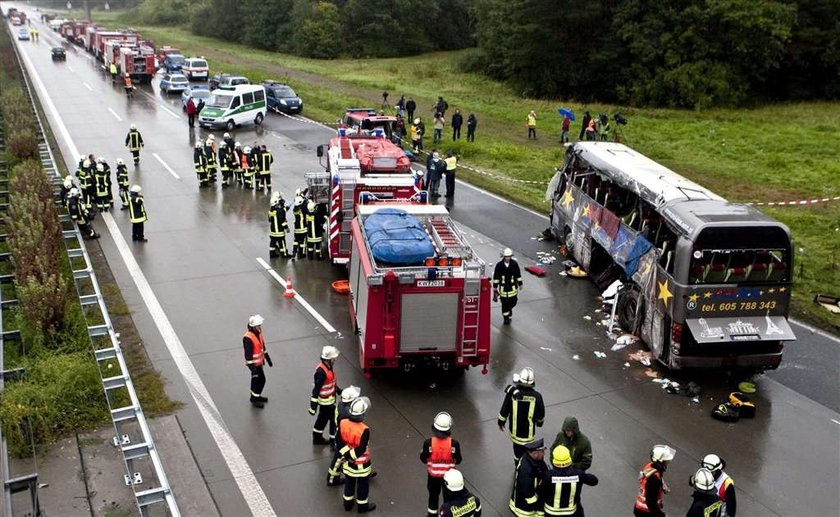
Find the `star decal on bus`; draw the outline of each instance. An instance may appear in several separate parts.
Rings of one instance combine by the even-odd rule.
[[[582,216],[587,217],[591,217],[590,211],[590,207],[589,203],[588,203],[583,206],[581,213]]]
[[[564,195],[563,198],[563,203],[562,201],[563,206],[567,206],[571,204],[574,200],[574,199],[570,191],[571,190],[567,190]]]
[[[658,299],[662,300],[667,309],[669,299],[674,296],[669,289],[668,282],[667,278],[664,282],[657,282],[659,290]]]
[[[706,299],[710,299],[712,295],[712,293],[711,291],[707,291],[703,293],[703,297]]]
[[[699,296],[696,292],[688,297],[689,301],[697,303]]]

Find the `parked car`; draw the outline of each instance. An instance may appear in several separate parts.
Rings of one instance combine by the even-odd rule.
[[[29,31],[26,27],[20,29],[17,36],[18,40],[30,40],[30,36]]]
[[[207,86],[201,85],[192,85],[183,91],[181,97],[182,108],[185,112],[188,100],[192,97],[194,99],[194,103],[198,104],[199,100],[204,100],[206,104],[208,98],[210,97],[210,90]]]
[[[185,57],[180,54],[167,54],[163,62],[162,66],[166,72],[171,73],[181,72],[183,66],[185,62]]]
[[[63,47],[53,47],[51,50],[51,56],[52,60],[66,60],[66,55],[65,51]]]
[[[183,74],[190,80],[207,80],[209,77],[209,67],[206,59],[193,57],[191,58],[187,58],[181,68]]]
[[[238,76],[222,73],[212,76],[209,80],[210,90],[215,89],[221,86],[235,86],[239,85],[250,84],[249,78],[242,76]]]
[[[182,92],[189,87],[189,82],[183,74],[177,73],[171,74],[167,73],[162,77],[160,84],[160,88],[162,92],[170,93],[175,92]]]
[[[265,86],[268,109],[285,113],[301,113],[303,108],[303,102],[291,87],[285,84],[268,80],[263,82],[264,88]]]

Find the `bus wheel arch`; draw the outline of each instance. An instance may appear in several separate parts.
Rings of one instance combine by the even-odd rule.
[[[641,324],[641,320],[644,316],[644,300],[641,291],[638,286],[632,285],[621,290],[619,295],[618,302],[616,309],[616,316],[620,327],[626,332],[635,335],[639,335]]]

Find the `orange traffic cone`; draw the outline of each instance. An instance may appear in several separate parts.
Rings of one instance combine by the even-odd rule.
[[[289,298],[293,298],[296,294],[292,284],[292,278],[288,277],[286,282],[285,291],[283,296]]]

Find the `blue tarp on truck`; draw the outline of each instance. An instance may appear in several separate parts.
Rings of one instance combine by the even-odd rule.
[[[435,256],[435,248],[430,238],[417,218],[398,208],[382,208],[370,215],[364,222],[364,228],[374,259],[381,264],[404,266],[421,264],[426,258]]]

